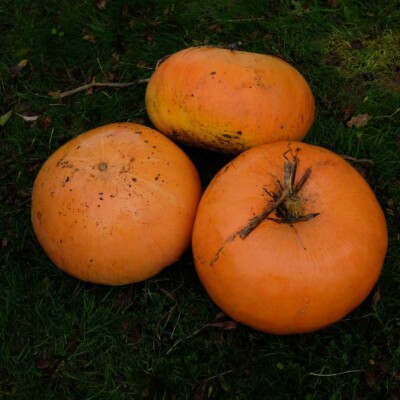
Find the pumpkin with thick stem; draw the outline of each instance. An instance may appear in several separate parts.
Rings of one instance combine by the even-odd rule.
[[[388,239],[384,214],[374,194],[362,176],[340,156],[326,149],[299,142],[278,142],[253,148],[232,159],[211,181],[200,202],[193,230],[192,243],[195,265],[200,279],[210,296],[220,308],[234,319],[255,329],[278,334],[310,332],[329,325],[339,320],[356,307],[367,297],[380,275],[386,252]]]
[[[227,153],[238,153],[248,148],[261,144],[282,140],[302,140],[313,124],[315,111],[314,99],[308,84],[302,75],[291,65],[279,58],[269,55],[210,47],[198,47],[185,49],[174,54],[164,60],[151,77],[146,90],[146,107],[149,117],[156,128],[173,139],[191,145]]]
[[[141,281],[154,275],[178,259],[189,246],[194,218],[201,193],[201,185],[199,176],[192,162],[179,147],[159,132],[139,124],[122,123],[103,126],[80,135],[65,144],[49,157],[42,167],[35,181],[32,194],[32,222],[35,234],[50,259],[62,270],[80,279],[100,284],[119,285]]]

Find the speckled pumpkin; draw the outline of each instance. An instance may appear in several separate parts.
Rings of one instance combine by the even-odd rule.
[[[308,84],[302,75],[291,65],[279,58],[268,55],[209,47],[187,48],[174,54],[161,63],[152,76],[148,84],[146,94],[146,106],[149,117],[156,128],[175,140],[191,145],[228,153],[238,153],[253,146],[281,140],[302,140],[313,124],[315,112],[314,98]]]
[[[32,222],[35,234],[50,259],[61,269],[77,278],[99,284],[120,285],[141,281],[156,274],[179,258],[190,243],[191,231],[201,191],[200,179],[194,165],[179,147],[159,132],[138,124],[122,123],[103,126],[80,135],[65,144],[49,157],[42,167],[35,181],[32,194]]]
[[[212,299],[226,313],[234,319],[255,329],[274,334],[290,334],[314,331],[338,321],[360,304],[367,297],[379,278],[386,253],[388,239],[384,214],[371,188],[358,172],[340,156],[326,149],[299,142],[278,142],[271,144],[258,146],[244,152],[224,167],[212,180],[201,199],[194,226],[192,243],[195,265],[201,281]]]

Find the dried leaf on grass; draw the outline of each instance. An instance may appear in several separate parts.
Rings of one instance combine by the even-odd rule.
[[[228,320],[228,321],[219,322],[211,323],[209,326],[217,328],[224,330],[232,330],[237,328],[238,324],[237,322],[232,320]]]
[[[163,288],[159,288],[160,292],[164,294],[166,297],[175,302],[177,301],[177,299],[175,295],[167,290]]]
[[[374,306],[377,306],[381,300],[381,294],[379,288],[378,288],[374,294],[372,300]]]
[[[52,123],[52,118],[49,116],[42,118],[39,122],[39,124],[41,128],[46,129],[50,127]]]
[[[18,116],[22,118],[24,121],[29,122],[33,122],[39,119],[40,117],[40,115],[31,115],[33,116],[18,114]]]
[[[16,78],[20,76],[21,72],[26,65],[27,65],[28,61],[27,59],[23,59],[17,64],[9,68],[9,73],[12,78]]]
[[[8,121],[10,118],[12,114],[13,110],[11,110],[1,116],[0,117],[0,126],[4,126]]]
[[[88,41],[94,43],[95,43],[97,38],[96,37],[96,36],[91,34],[87,34],[82,37],[83,40]]]
[[[369,114],[365,113],[366,114],[359,114],[352,117],[346,124],[347,127],[351,128],[356,127],[356,128],[361,127],[366,125],[367,123],[371,118]]]
[[[101,10],[104,10],[106,7],[106,0],[95,0],[96,7]]]
[[[215,317],[213,322],[208,325],[212,327],[218,328],[224,330],[229,330],[236,329],[238,325],[239,324],[235,321],[231,320],[227,320],[225,319],[229,317],[225,313],[221,312],[219,312]]]
[[[337,55],[333,53],[328,53],[323,60],[324,64],[334,66],[339,66],[342,61],[342,60],[339,55]]]
[[[50,367],[50,363],[49,360],[40,358],[36,360],[35,363],[37,369],[42,370],[48,369]]]

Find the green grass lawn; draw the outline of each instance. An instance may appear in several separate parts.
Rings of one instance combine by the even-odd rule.
[[[152,0],[67,0],[1,0],[0,5],[0,217],[0,399],[271,399],[325,400],[350,399],[400,399],[400,8],[397,0],[294,0],[290,1]],[[292,63],[307,79],[315,96],[317,110],[316,121],[305,141],[326,147],[342,155],[369,162],[354,162],[372,186],[385,212],[389,231],[389,247],[381,278],[369,297],[357,309],[333,326],[308,335],[272,336],[232,323],[212,325],[220,312],[200,285],[189,250],[180,261],[150,280],[130,286],[108,287],[81,282],[60,271],[48,259],[35,239],[30,222],[30,194],[35,177],[46,158],[66,141],[87,130],[110,122],[129,121],[150,125],[144,105],[145,82],[126,88],[93,88],[58,100],[52,95],[92,82],[131,82],[150,77],[159,58],[193,45],[228,46],[232,43],[242,50],[276,55]],[[198,167],[204,187],[230,157],[189,148],[183,148]]]

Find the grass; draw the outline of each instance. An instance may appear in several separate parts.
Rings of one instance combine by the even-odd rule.
[[[400,399],[399,289],[400,285],[400,83],[399,10],[397,1],[303,0],[261,2],[240,0],[225,2],[214,0],[106,1],[104,10],[100,1],[3,0],[0,5],[0,28],[2,35],[0,66],[0,117],[12,110],[11,117],[0,128],[0,239],[0,398],[29,399],[259,399]],[[106,287],[80,282],[58,270],[47,258],[36,241],[30,223],[30,194],[34,178],[45,159],[63,143],[80,133],[97,126],[116,121],[134,121],[150,125],[144,106],[145,83],[125,89],[99,88],[57,101],[48,93],[68,90],[89,82],[128,82],[150,77],[157,60],[184,47],[207,44],[225,46],[234,43],[244,50],[278,55],[290,62],[304,74],[316,97],[317,119],[305,141],[327,147],[340,154],[373,160],[373,166],[359,165],[375,192],[386,214],[390,239],[388,252],[380,282],[362,305],[336,324],[313,334],[288,336],[273,336],[260,333],[240,325],[234,329],[226,330],[210,325],[219,312],[198,281],[189,250],[178,262],[147,282],[120,287]],[[205,186],[229,158],[185,147],[198,168]],[[361,113],[371,117],[365,126],[349,128],[345,123]],[[23,60],[28,60],[24,69],[15,68]],[[27,121],[27,116],[38,116],[35,120]]]

